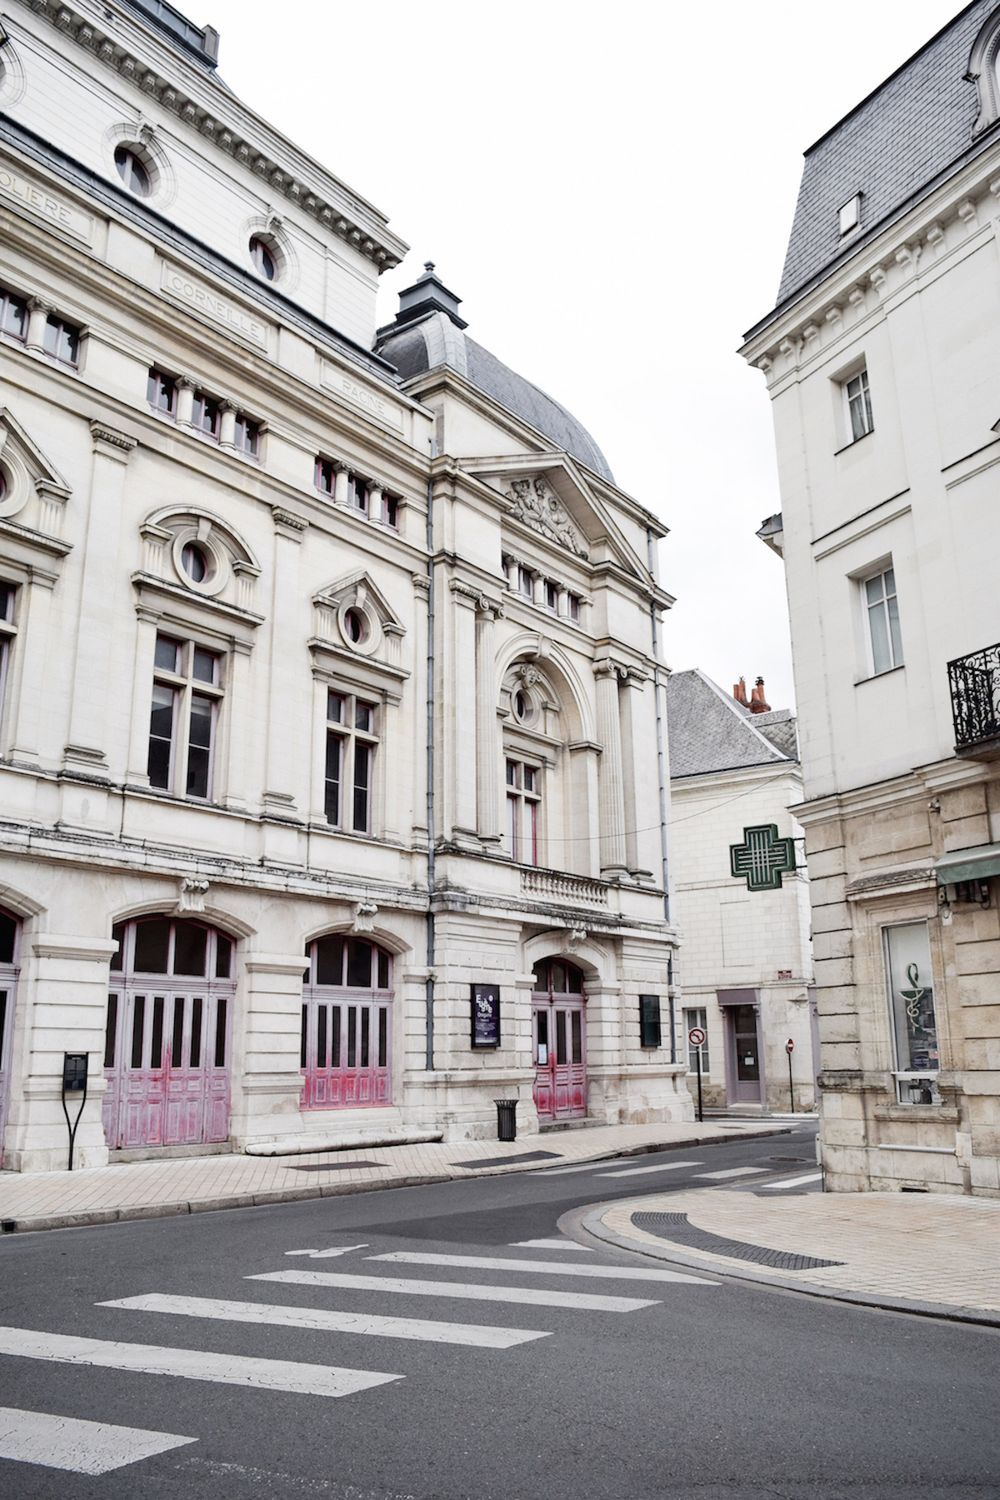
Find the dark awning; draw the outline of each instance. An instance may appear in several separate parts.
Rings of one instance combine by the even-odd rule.
[[[1000,843],[949,852],[936,862],[935,871],[938,886],[945,886],[967,881],[988,879],[1000,873]]]

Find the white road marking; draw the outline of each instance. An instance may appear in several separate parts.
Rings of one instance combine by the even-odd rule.
[[[769,1189],[777,1191],[792,1188],[804,1184],[821,1180],[823,1174],[819,1171],[779,1182],[766,1185]]]
[[[313,1258],[325,1258],[341,1256],[361,1249],[368,1248],[368,1242],[342,1247],[333,1247],[325,1249],[307,1249],[291,1250],[284,1252],[286,1256],[303,1256]]]
[[[760,1174],[769,1169],[758,1167],[737,1167],[711,1172],[697,1174],[699,1178],[706,1180],[718,1180]]]
[[[564,1262],[525,1260],[401,1251],[381,1254],[366,1258],[377,1261],[501,1271],[536,1272],[548,1274],[617,1279],[661,1281],[711,1285],[719,1284],[706,1278],[672,1271],[632,1267],[609,1267],[590,1264],[568,1264]]]
[[[0,1407],[0,1459],[32,1464],[91,1475],[103,1474],[178,1447],[194,1443],[198,1439],[174,1434],[71,1418],[59,1415]]]
[[[503,1349],[549,1336],[546,1331],[471,1325],[457,1323],[387,1317],[329,1310],[164,1294],[149,1294],[96,1304],[102,1306],[239,1322],[308,1328],[316,1331],[354,1334]]]
[[[597,1174],[603,1177],[620,1177],[676,1170],[686,1168],[701,1166],[702,1162],[670,1162],[672,1163],[638,1167],[633,1167],[604,1172]]]
[[[519,1287],[496,1287],[484,1285],[306,1271],[283,1271],[250,1276],[245,1279],[315,1286],[429,1296],[440,1296],[471,1300],[517,1303],[531,1305],[623,1313],[657,1305],[657,1301],[611,1296],[587,1295],[576,1292],[561,1292]]]
[[[532,1248],[564,1250],[585,1253],[593,1253],[590,1247],[583,1247],[570,1240],[551,1238],[540,1238],[517,1242],[510,1242],[510,1248]]]
[[[207,1381],[331,1397],[340,1397],[403,1378],[399,1375],[321,1365],[220,1354],[201,1350],[124,1343],[0,1326],[0,1354],[65,1363],[98,1366]]]

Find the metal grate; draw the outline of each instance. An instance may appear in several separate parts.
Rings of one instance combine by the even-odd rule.
[[[791,1252],[770,1249],[716,1235],[690,1224],[685,1213],[664,1213],[640,1212],[632,1215],[632,1224],[659,1238],[696,1249],[706,1250],[732,1258],[782,1269],[799,1270],[839,1266],[842,1262],[820,1259]]]
[[[449,1164],[456,1167],[472,1168],[500,1166],[546,1159],[562,1159],[559,1153],[542,1150],[513,1155],[491,1158],[479,1158],[455,1162]]]
[[[353,1169],[384,1167],[388,1164],[365,1160],[344,1161],[328,1162],[317,1164],[291,1165],[289,1169],[304,1172],[316,1172],[341,1171]]]

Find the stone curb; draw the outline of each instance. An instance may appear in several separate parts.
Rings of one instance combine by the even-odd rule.
[[[400,1175],[371,1182],[315,1184],[252,1192],[240,1192],[197,1200],[174,1200],[113,1208],[98,1208],[65,1214],[2,1219],[2,1233],[25,1233],[127,1222],[153,1218],[304,1201],[389,1189],[429,1185],[523,1172],[542,1171],[557,1165],[556,1160],[501,1167],[466,1168],[460,1178],[451,1172]],[[714,1145],[791,1134],[791,1126],[783,1125],[749,1132],[735,1131],[720,1135],[693,1135],[680,1141],[640,1144],[602,1152],[592,1158],[575,1159],[568,1164],[581,1166],[648,1154],[668,1149],[688,1150],[692,1147]],[[456,1149],[462,1149],[463,1142],[455,1142]]]
[[[619,1210],[630,1205],[618,1200],[587,1211],[581,1219],[578,1211],[572,1211],[560,1219],[558,1227],[568,1234],[571,1228],[581,1229],[593,1238],[634,1254],[680,1266],[712,1276],[854,1305],[979,1326],[1000,1327],[1000,1314],[983,1309],[973,1309],[828,1286],[820,1282],[799,1281],[726,1266],[692,1254],[686,1248],[665,1242],[663,1248],[618,1233],[604,1224],[602,1216],[613,1207]],[[633,1202],[637,1207],[647,1200],[638,1197]]]

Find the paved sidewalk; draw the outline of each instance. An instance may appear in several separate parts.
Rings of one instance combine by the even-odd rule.
[[[65,1172],[0,1174],[0,1230],[5,1232],[47,1229],[323,1197],[387,1187],[422,1184],[641,1154],[665,1147],[686,1147],[736,1140],[744,1137],[788,1134],[786,1123],[727,1121],[716,1124],[694,1123],[597,1127],[519,1138],[514,1144],[490,1140],[356,1148],[278,1157],[226,1154],[143,1162]]]
[[[586,1216],[583,1227],[598,1238],[658,1258],[822,1296],[894,1309],[1000,1325],[1000,1200],[936,1194],[782,1192],[698,1189],[622,1201]]]

